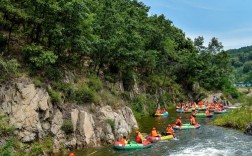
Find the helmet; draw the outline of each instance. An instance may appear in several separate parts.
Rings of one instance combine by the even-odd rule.
[[[75,154],[74,153],[70,153],[69,156],[75,156]]]

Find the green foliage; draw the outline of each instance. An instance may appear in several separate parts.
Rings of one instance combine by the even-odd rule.
[[[1,147],[0,148],[0,156],[15,156],[14,152],[13,151],[13,147],[14,145],[12,140],[9,140],[5,143],[7,144],[5,144]]]
[[[8,61],[3,60],[0,56],[0,72],[1,78],[0,76],[0,81],[4,81],[9,80],[17,76],[19,71],[20,64],[16,61],[18,60],[12,59]]]
[[[107,90],[102,90],[100,94],[100,98],[102,99],[102,103],[104,103],[104,104],[112,106],[113,108],[117,108],[118,106],[122,106],[124,103],[124,101],[114,94]]]
[[[61,104],[62,102],[62,97],[60,92],[52,89],[49,89],[47,90],[50,96],[53,103],[57,104]]]
[[[44,84],[40,78],[36,77],[34,79],[33,77],[33,82],[36,88],[37,87],[43,87],[44,85]]]
[[[71,120],[66,119],[63,121],[63,125],[62,123],[61,129],[66,133],[64,134],[68,134],[66,135],[73,133],[73,125]]]
[[[36,142],[31,145],[31,150],[29,154],[31,156],[35,156],[44,155],[44,153],[50,153],[53,149],[53,142],[52,137],[49,137],[45,138]]]
[[[44,50],[42,46],[38,46],[38,45],[33,44],[29,46],[26,46],[23,50],[24,55],[24,59],[32,68],[39,69],[43,68],[49,65],[53,65],[56,61],[58,57],[53,52],[48,50]]]
[[[0,54],[4,52],[7,45],[7,36],[0,34]]]
[[[222,116],[222,118],[219,118],[215,119],[213,123],[216,125],[230,127],[242,130],[246,130],[245,129],[248,123],[252,121],[252,114],[250,110],[245,107],[244,107],[240,109],[238,109],[232,110],[232,111]]]
[[[90,88],[84,83],[82,84],[80,84],[80,87],[79,85],[76,91],[76,95],[75,99],[79,104],[86,103],[90,103],[92,102],[97,103],[99,100],[99,98],[96,92]]]
[[[115,129],[115,121],[111,119],[106,119],[105,122],[111,126],[113,132]]]
[[[8,136],[13,134],[14,130],[14,129],[13,125],[10,125],[9,122],[9,118],[4,115],[0,113],[0,137],[3,137]]]
[[[232,60],[231,59],[231,64],[234,68],[235,74],[234,72],[234,77],[236,82],[250,82],[251,80],[251,75],[252,63],[251,65],[252,59],[252,46],[246,46],[248,47],[244,47],[237,49],[232,49],[228,50],[228,54],[231,56]]]
[[[63,76],[62,72],[58,67],[54,66],[51,66],[49,65],[45,67],[45,74],[46,78],[47,78],[52,81],[58,81],[62,80]]]
[[[130,104],[130,105],[133,110],[135,115],[142,114],[151,114],[155,111],[157,102],[155,99],[155,97],[148,94],[143,94],[136,96],[132,101]]]
[[[90,76],[88,80],[88,84],[87,82],[89,88],[95,91],[100,91],[102,89],[102,85],[103,85],[101,80],[96,76]]]
[[[74,86],[74,84],[67,83],[61,82],[57,82],[53,83],[53,85],[56,89],[57,90],[61,92],[62,92],[65,97],[64,99],[67,101],[74,101],[76,94],[75,92],[76,90]]]

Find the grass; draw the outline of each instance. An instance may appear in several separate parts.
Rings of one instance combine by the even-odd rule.
[[[249,107],[245,106],[239,109],[232,110],[232,111],[222,116],[222,118],[215,119],[213,122],[214,125],[220,126],[229,127],[241,130],[245,130],[248,123],[251,122],[252,122],[252,111],[247,108]]]

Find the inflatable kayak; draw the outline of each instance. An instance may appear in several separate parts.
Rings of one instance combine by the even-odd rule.
[[[184,111],[183,109],[176,109],[176,112],[181,113],[185,112]]]
[[[133,141],[132,141],[129,143],[125,145],[122,145],[121,142],[116,142],[114,143],[114,147],[115,149],[124,150],[139,149],[143,149],[148,148],[152,146],[151,141],[150,143],[148,140],[144,141],[143,141],[142,145],[141,143],[137,143]]]
[[[227,110],[225,109],[221,111],[214,111],[214,114],[220,114],[227,113]]]
[[[170,113],[166,112],[162,114],[157,114],[153,115],[157,117],[158,116],[168,116],[169,114]]]
[[[191,114],[195,117],[213,117],[213,113],[211,113],[207,115],[205,114],[207,113],[197,113],[195,114]]]
[[[197,110],[202,111],[206,110],[206,106],[202,106],[204,107],[197,107]]]
[[[165,135],[167,136],[155,137],[147,136],[146,139],[152,142],[154,142],[164,140],[172,139],[175,137],[172,135]]]
[[[195,129],[200,128],[200,124],[196,123],[198,124],[192,125],[188,124],[184,124],[181,126],[173,125],[173,129],[178,130],[191,129]]]
[[[184,113],[192,113],[192,110],[190,108],[188,111],[184,111]]]

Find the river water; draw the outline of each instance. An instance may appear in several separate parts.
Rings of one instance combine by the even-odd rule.
[[[112,145],[105,147],[84,149],[79,151],[75,151],[76,156],[167,156],[171,155],[178,156],[187,156],[192,155],[205,156],[237,156],[235,155],[244,156],[252,156],[252,136],[245,135],[240,131],[224,128],[211,125],[210,122],[215,118],[222,117],[221,113],[220,115],[216,115],[212,118],[197,118],[196,121],[202,125],[199,129],[192,129],[186,130],[176,131],[176,139],[172,140],[158,142],[153,144],[152,148],[138,150],[124,151],[117,150],[113,149]],[[182,114],[176,113],[174,109],[169,111],[169,117],[145,117],[141,118],[138,122],[140,126],[140,132],[145,133],[150,133],[152,127],[156,127],[156,129],[163,132],[168,124],[173,124],[178,116],[179,115],[183,115],[182,119],[183,123],[188,123],[190,114]],[[135,136],[131,135],[131,140],[133,140]]]

